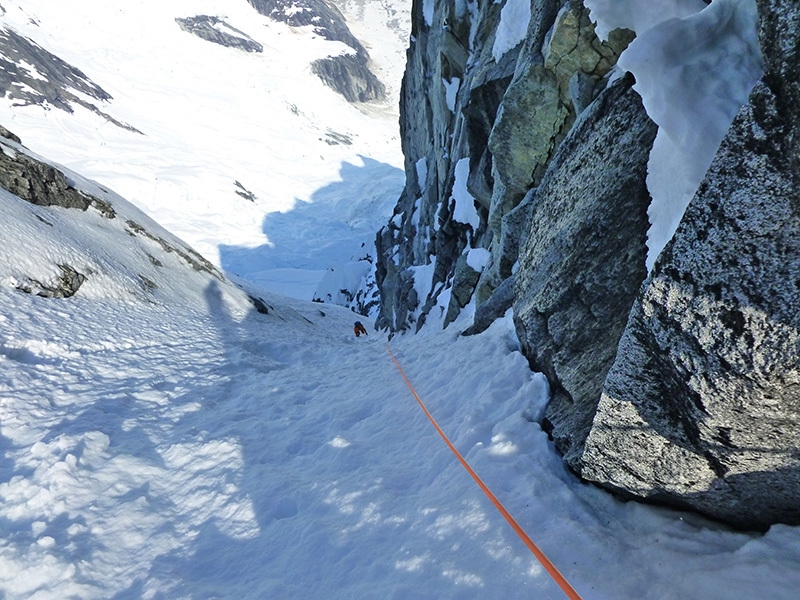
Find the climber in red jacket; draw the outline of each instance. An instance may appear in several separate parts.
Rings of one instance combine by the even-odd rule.
[[[354,325],[354,332],[357,338],[358,337],[362,334],[367,335],[368,335],[367,331],[363,325],[360,321],[356,321]]]

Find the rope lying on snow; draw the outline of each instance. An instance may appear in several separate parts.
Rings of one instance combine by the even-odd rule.
[[[491,491],[473,470],[448,438],[427,409],[405,374],[396,358],[387,344],[386,348],[401,375],[422,409],[436,430],[459,461],[475,481],[480,488],[542,565],[568,597],[572,600],[580,600],[582,599],[546,556],[534,543]]]

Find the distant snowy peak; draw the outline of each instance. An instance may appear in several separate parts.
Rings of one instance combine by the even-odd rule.
[[[370,57],[363,45],[351,32],[342,13],[335,7],[322,0],[247,0],[258,12],[276,21],[283,22],[294,27],[311,27],[316,34],[329,41],[341,42],[353,51],[317,60],[312,63],[312,70],[327,85],[342,95],[350,102],[365,102],[384,99],[386,94],[385,86],[370,69]]]
[[[98,108],[93,101],[105,102],[111,99],[111,95],[98,85],[91,81],[84,73],[43,48],[31,40],[7,28],[0,28],[0,94],[22,105],[37,105],[47,108],[53,107],[70,113],[74,112],[74,107],[78,105],[88,109],[116,125],[132,131],[136,129],[115,119]]]
[[[350,30],[342,13],[335,7],[322,0],[248,0],[253,7],[260,13],[271,18],[276,21],[283,22],[295,27],[311,26],[316,34],[321,36],[330,41],[340,41],[349,46],[358,53],[366,53],[363,46]]]
[[[256,41],[246,34],[228,24],[225,20],[218,17],[205,15],[200,15],[193,17],[174,19],[184,31],[194,34],[201,38],[221,45],[246,51],[259,53],[263,51],[263,45]]]

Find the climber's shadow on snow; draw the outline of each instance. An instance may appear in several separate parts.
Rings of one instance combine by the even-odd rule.
[[[202,406],[202,410],[188,412],[174,425],[172,438],[162,443],[169,446],[196,442],[196,434],[201,431],[204,442],[213,446],[220,443],[232,444],[240,449],[241,462],[222,457],[212,465],[202,458],[197,461],[204,483],[194,483],[209,489],[242,516],[237,519],[227,519],[215,510],[194,524],[196,535],[191,542],[161,556],[153,563],[145,579],[138,579],[115,598],[139,598],[146,580],[171,581],[171,592],[178,595],[192,595],[201,589],[204,596],[231,595],[232,591],[224,589],[231,579],[247,581],[250,576],[263,570],[263,563],[281,552],[281,545],[267,534],[273,522],[294,517],[299,510],[290,492],[270,483],[272,473],[271,454],[281,451],[265,433],[264,420],[277,419],[284,407],[271,403],[270,392],[271,372],[279,367],[279,352],[290,362],[296,360],[290,348],[284,349],[282,344],[269,345],[265,353],[256,356],[252,347],[254,339],[270,340],[271,335],[285,327],[287,334],[291,333],[292,324],[271,306],[266,314],[258,312],[254,307],[244,315],[233,315],[221,284],[212,280],[205,290],[204,295],[213,328],[210,332],[221,355],[213,373],[206,373],[204,377],[219,382],[208,388],[196,387],[188,394]],[[218,470],[217,480],[206,475]],[[257,368],[262,361],[269,368]],[[201,497],[190,501],[204,503]]]
[[[289,295],[286,284],[306,288],[300,295],[310,300],[322,270],[349,262],[364,241],[371,246],[377,230],[387,221],[404,183],[404,171],[391,165],[361,156],[362,165],[343,162],[339,172],[340,179],[314,192],[308,201],[297,199],[294,207],[289,212],[271,212],[264,217],[262,231],[270,242],[254,248],[221,245],[219,249],[222,268],[258,284],[270,290]],[[299,272],[286,280],[288,269]],[[281,276],[276,275],[275,270],[284,270]],[[304,278],[301,272],[308,272]]]

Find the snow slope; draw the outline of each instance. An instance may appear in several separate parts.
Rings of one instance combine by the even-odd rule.
[[[4,2],[0,25],[10,27],[77,68],[113,97],[108,102],[91,101],[112,117],[137,129],[140,133],[120,128],[79,105],[73,114],[52,107],[20,106],[7,98],[0,100],[0,122],[20,136],[28,147],[117,191],[218,265],[281,292],[310,298],[325,269],[349,259],[362,242],[371,242],[404,185],[397,122],[398,83],[390,86],[390,96],[384,105],[352,106],[309,71],[311,61],[340,51],[340,45],[263,17],[245,0],[138,0],[121,5],[98,0],[66,1],[30,0]],[[175,18],[214,15],[264,46],[263,53],[247,52],[214,44],[181,30]],[[364,30],[371,33],[377,71],[388,81],[400,82],[404,46],[396,31],[386,36],[369,10]],[[315,256],[296,247],[297,239],[284,237],[286,229],[317,233],[318,209],[338,214],[344,231],[313,242],[317,247]],[[395,27],[401,28],[405,15],[400,11]],[[253,194],[251,201],[236,192]]]
[[[0,254],[0,594],[8,600],[69,598],[470,598],[563,597],[558,588],[454,458],[420,410],[385,349],[385,335],[352,336],[353,314],[344,308],[295,300],[244,286],[267,302],[267,314],[256,312],[245,292],[212,272],[195,270],[152,238],[181,243],[124,200],[69,172],[72,184],[102,196],[116,211],[112,220],[96,211],[35,206],[9,193],[1,192]],[[472,316],[467,312],[443,333],[435,322],[415,336],[396,336],[390,343],[405,372],[450,438],[517,520],[584,598],[794,598],[800,581],[799,529],[777,525],[764,535],[731,532],[690,515],[619,501],[570,475],[537,423],[548,397],[543,375],[531,373],[519,349],[510,314],[479,336],[459,337]],[[26,275],[46,280],[65,261],[90,275],[74,297],[57,300],[18,291],[16,283]],[[129,235],[131,220],[150,231],[150,236]],[[137,282],[143,272],[158,286],[147,291]],[[6,141],[6,152],[25,150]]]
[[[0,499],[0,586],[5,598],[464,598],[564,597],[448,451],[420,411],[387,355],[381,335],[357,339],[350,334],[351,313],[339,309],[271,297],[272,315],[240,314],[219,298],[220,284],[211,281],[204,292],[208,306],[191,309],[79,297],[57,302],[0,288]],[[800,579],[800,545],[796,528],[776,526],[765,536],[729,532],[676,513],[618,501],[570,476],[533,418],[547,398],[543,379],[528,372],[507,318],[480,336],[460,339],[454,326],[443,334],[400,337],[390,343],[409,377],[457,447],[584,598],[794,598]]]

